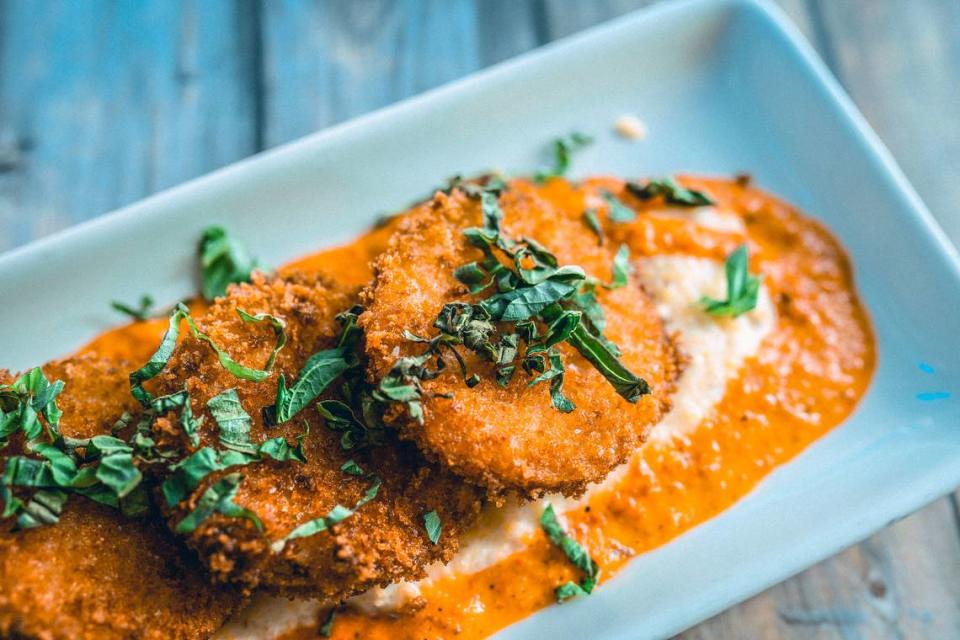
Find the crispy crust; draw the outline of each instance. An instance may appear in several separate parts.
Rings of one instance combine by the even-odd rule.
[[[207,638],[239,604],[239,596],[227,590],[211,588],[195,560],[172,539],[163,523],[154,518],[128,519],[115,510],[73,495],[56,525],[14,532],[6,525],[0,533],[0,637],[53,640],[80,638],[114,639]],[[43,368],[49,378],[67,382],[58,406],[63,410],[62,427],[64,434],[80,438],[107,432],[125,408],[133,409],[126,369],[89,356],[52,363]],[[0,382],[11,380],[0,372]]]
[[[424,402],[425,424],[419,425],[399,409],[388,414],[389,421],[430,456],[496,495],[511,490],[533,497],[548,491],[574,495],[627,459],[666,410],[677,370],[676,355],[651,302],[637,285],[599,294],[608,322],[605,335],[622,348],[624,364],[649,382],[655,391],[632,405],[623,400],[593,367],[568,344],[559,345],[566,365],[564,391],[578,408],[567,415],[553,408],[545,384],[528,388],[526,376],[517,374],[505,390],[495,384],[492,366],[469,353],[467,369],[480,374],[481,384],[467,390],[455,366],[424,386],[430,396]],[[370,378],[382,378],[399,356],[420,354],[422,347],[403,338],[404,329],[419,335],[435,335],[432,323],[444,303],[471,299],[465,287],[452,276],[454,268],[483,256],[463,239],[462,229],[482,223],[478,203],[457,191],[450,195],[438,192],[433,200],[414,209],[396,232],[387,251],[375,262],[375,279],[362,295],[368,309],[359,321],[366,334]],[[516,179],[501,198],[505,230],[511,237],[530,236],[549,248],[562,264],[576,264],[603,281],[610,281],[613,250],[600,245],[581,220],[581,211],[563,211],[537,196],[535,186]],[[452,400],[436,396],[454,394]]]
[[[312,404],[287,423],[265,429],[260,410],[275,403],[278,373],[283,373],[290,385],[308,358],[318,350],[332,347],[340,328],[334,317],[353,303],[357,295],[319,277],[290,273],[283,277],[255,275],[253,284],[235,286],[206,313],[198,324],[218,345],[226,345],[233,358],[249,366],[262,367],[275,338],[267,326],[242,323],[235,309],[252,313],[269,312],[285,319],[288,341],[270,377],[261,384],[240,380],[222,368],[209,346],[191,337],[185,338],[156,384],[159,394],[188,388],[196,415],[205,415],[200,444],[217,446],[217,427],[205,404],[212,396],[234,387],[253,422],[252,439],[256,443],[282,434],[292,444],[308,423],[311,432],[305,440],[306,463],[265,461],[238,469],[245,475],[234,502],[257,513],[265,528],[261,534],[247,520],[214,514],[186,539],[218,580],[288,595],[341,599],[375,586],[421,576],[427,563],[448,560],[456,550],[459,533],[472,522],[479,507],[478,493],[445,470],[427,464],[414,447],[391,439],[385,445],[361,451],[343,452],[338,435],[327,428]],[[351,457],[367,472],[378,474],[383,483],[376,498],[329,531],[289,542],[281,553],[271,553],[270,545],[304,522],[327,514],[336,504],[354,505],[368,487],[371,480],[345,474],[339,467]],[[423,514],[437,509],[445,526],[437,545],[429,542],[423,524]],[[201,493],[219,476],[214,475],[181,507],[168,514],[173,527],[195,503]],[[156,428],[164,438],[178,431],[161,419]]]

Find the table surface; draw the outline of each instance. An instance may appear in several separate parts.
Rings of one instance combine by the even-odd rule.
[[[0,251],[17,246],[263,150],[449,81],[480,68],[648,4],[651,0],[351,0],[307,1],[95,0],[88,2],[19,0],[0,4]],[[960,243],[960,3],[955,0],[778,0],[819,52],[890,149],[926,203],[954,241]],[[686,638],[923,638],[960,638],[960,512],[956,496],[948,496],[825,562],[682,634]]]

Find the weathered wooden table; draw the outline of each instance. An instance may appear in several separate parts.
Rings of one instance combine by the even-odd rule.
[[[550,41],[647,4],[650,0],[417,0],[389,1],[157,0],[147,3],[122,0],[65,1],[11,0],[0,5],[0,252],[74,224],[254,153],[422,91]],[[960,243],[960,0],[780,0],[877,130],[948,234]],[[946,497],[829,560],[683,634],[690,638],[960,638],[960,514],[956,497]]]

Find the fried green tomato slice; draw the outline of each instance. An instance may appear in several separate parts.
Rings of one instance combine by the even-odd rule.
[[[190,552],[177,544],[160,518],[152,517],[129,519],[116,510],[79,496],[71,496],[57,524],[17,531],[6,521],[0,531],[0,637],[53,640],[83,638],[110,639],[197,639],[209,637],[240,604],[239,594],[225,588],[211,588],[203,570]],[[61,424],[64,435],[81,438],[107,433],[125,409],[135,409],[127,378],[128,369],[90,356],[46,364],[43,369],[48,379],[66,382],[58,403],[63,413]],[[13,378],[0,373],[0,382],[9,383]]]
[[[422,421],[413,418],[400,402],[386,416],[387,422],[398,429],[401,437],[415,441],[428,457],[495,494],[512,491],[532,498],[552,491],[574,496],[628,458],[669,407],[669,398],[677,372],[677,357],[653,305],[633,278],[624,287],[608,290],[599,286],[597,296],[606,318],[605,336],[622,350],[621,362],[633,373],[646,381],[653,391],[632,403],[626,401],[588,360],[566,341],[557,347],[565,364],[563,392],[576,408],[566,414],[553,406],[548,383],[530,385],[532,376],[518,370],[505,388],[497,382],[494,363],[463,349],[467,373],[480,376],[477,385],[469,389],[457,363],[448,355],[445,368],[438,377],[423,382]],[[401,356],[422,355],[425,345],[410,340],[407,332],[426,338],[438,335],[433,323],[446,303],[458,302],[478,303],[491,294],[491,288],[474,295],[453,276],[456,268],[484,258],[483,253],[465,238],[464,229],[484,225],[480,200],[455,189],[414,208],[400,225],[385,253],[375,262],[375,278],[361,296],[367,310],[359,319],[365,334],[370,380],[382,380]],[[598,246],[597,238],[583,222],[582,211],[564,210],[537,196],[537,186],[515,179],[499,197],[504,235],[512,239],[531,238],[555,255],[559,265],[575,265],[601,281],[610,283],[616,247]]]
[[[326,424],[314,399],[288,421],[271,426],[263,411],[276,403],[279,374],[291,390],[308,359],[317,352],[334,347],[341,328],[335,317],[356,302],[356,291],[343,291],[336,283],[314,275],[287,273],[284,277],[256,274],[252,283],[234,286],[198,320],[199,328],[236,361],[252,368],[264,367],[277,338],[268,323],[244,323],[237,311],[252,315],[268,313],[284,321],[287,340],[268,378],[261,383],[240,379],[223,367],[209,344],[188,335],[178,347],[165,371],[156,379],[156,393],[173,393],[186,388],[191,396],[193,415],[204,417],[199,432],[199,446],[223,450],[221,431],[207,402],[232,388],[250,420],[250,441],[256,445],[281,436],[293,447],[300,437],[305,461],[265,459],[210,474],[185,501],[168,508],[170,526],[176,531],[210,488],[234,473],[243,476],[232,500],[247,517],[216,511],[183,536],[217,580],[289,596],[341,599],[376,586],[422,576],[425,565],[449,559],[457,548],[459,535],[473,520],[480,507],[478,492],[444,469],[427,463],[416,447],[399,441],[386,430],[381,444],[343,449],[342,434]],[[283,541],[295,530],[329,514],[343,515],[343,506],[354,512],[339,522],[305,536]],[[182,449],[195,452],[175,419],[156,421],[157,440],[179,438]],[[424,516],[435,510],[444,524],[440,538],[432,543],[424,526]],[[355,508],[379,481],[375,497]]]

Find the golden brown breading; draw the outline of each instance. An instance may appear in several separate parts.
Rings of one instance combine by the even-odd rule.
[[[424,419],[422,426],[401,410],[388,413],[388,421],[399,427],[402,437],[413,439],[426,453],[465,478],[485,486],[494,494],[511,489],[532,497],[550,490],[576,495],[590,482],[599,480],[634,451],[666,409],[676,371],[676,357],[652,303],[633,280],[627,287],[598,293],[607,318],[606,336],[623,350],[622,363],[649,383],[654,390],[633,405],[624,400],[590,363],[566,342],[558,346],[566,365],[564,392],[577,408],[571,413],[561,413],[552,406],[546,383],[528,387],[529,377],[518,373],[504,390],[496,383],[493,364],[466,352],[467,369],[480,375],[480,383],[467,389],[457,366],[449,366],[437,379],[425,382]],[[456,301],[476,302],[490,293],[473,295],[453,277],[454,269],[484,256],[464,239],[463,229],[482,225],[479,202],[456,190],[450,196],[439,192],[433,200],[416,208],[400,226],[387,251],[375,264],[375,279],[362,295],[367,311],[359,319],[365,332],[371,379],[380,380],[400,356],[420,355],[424,346],[403,338],[405,329],[419,336],[434,336],[433,322],[444,304]],[[604,282],[611,279],[613,251],[600,245],[581,219],[582,211],[564,211],[539,198],[533,185],[516,179],[499,199],[504,216],[503,228],[509,238],[532,237],[551,251],[562,265],[577,265]]]
[[[283,373],[290,386],[307,359],[317,351],[332,347],[341,329],[334,316],[352,305],[357,295],[319,277],[288,273],[285,277],[256,275],[252,284],[234,286],[198,321],[199,327],[243,365],[262,368],[275,341],[270,327],[241,322],[236,309],[253,314],[269,312],[285,320],[288,340],[269,379],[259,383],[240,380],[224,369],[208,345],[192,337],[185,338],[155,385],[159,393],[172,393],[187,386],[195,415],[206,415],[201,430],[201,445],[218,446],[218,431],[206,401],[227,389],[234,388],[252,421],[251,437],[254,444],[282,435],[292,444],[307,424],[311,431],[303,443],[308,463],[261,461],[236,469],[245,476],[233,502],[256,513],[265,527],[260,533],[249,520],[214,514],[186,538],[217,579],[290,595],[340,599],[375,586],[421,576],[427,563],[449,559],[457,547],[458,534],[471,523],[479,507],[478,493],[448,472],[426,464],[416,448],[391,438],[382,446],[346,452],[340,446],[340,436],[325,425],[313,402],[286,424],[265,428],[261,411],[276,401],[278,374]],[[377,496],[331,530],[290,541],[280,553],[271,551],[271,544],[305,522],[325,515],[337,504],[352,507],[372,483],[369,478],[349,475],[340,469],[349,458],[383,480]],[[204,489],[223,476],[213,473],[182,506],[169,514],[174,527],[195,504]],[[430,542],[424,527],[423,516],[436,509],[444,526],[438,545]],[[161,419],[157,424],[159,431],[172,431]]]
[[[211,588],[198,563],[173,540],[163,523],[154,518],[128,519],[114,509],[71,495],[58,524],[14,532],[6,525],[0,533],[0,637],[45,639],[114,639],[207,638],[238,605],[239,598],[228,590]],[[63,434],[80,438],[106,433],[125,408],[133,408],[126,370],[88,356],[49,364],[43,368],[49,379],[62,379],[66,384],[60,400]],[[0,383],[11,379],[0,375]]]

